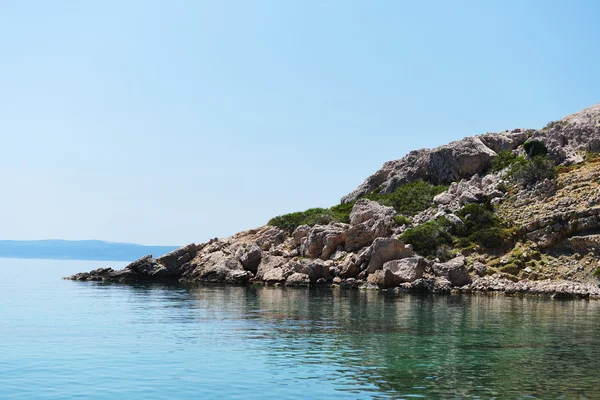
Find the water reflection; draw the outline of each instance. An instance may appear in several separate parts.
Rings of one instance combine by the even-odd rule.
[[[394,397],[413,396],[473,398],[511,397],[568,398],[596,396],[596,361],[600,356],[597,340],[600,336],[600,303],[583,301],[555,301],[521,298],[470,296],[418,296],[371,292],[259,287],[154,286],[138,285],[118,288],[127,292],[126,301],[137,311],[132,322],[143,324],[163,323],[188,325],[173,334],[181,346],[192,346],[206,343],[206,336],[216,334],[201,327],[210,322],[213,329],[220,330],[216,337],[211,337],[212,345],[225,348],[240,341],[248,357],[262,357],[272,373],[271,378],[283,379],[276,371],[286,371],[286,378],[333,381],[338,391],[375,397]],[[115,286],[97,285],[96,290],[114,290]]]

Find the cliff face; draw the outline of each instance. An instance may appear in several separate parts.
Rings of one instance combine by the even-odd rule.
[[[347,220],[311,225],[302,225],[286,230],[273,226],[266,226],[200,244],[191,244],[159,258],[147,256],[118,271],[108,268],[74,275],[69,279],[116,281],[164,281],[273,284],[292,286],[324,285],[378,289],[387,288],[408,292],[497,292],[532,295],[600,298],[596,275],[600,253],[600,158],[594,153],[600,150],[600,104],[552,123],[539,130],[519,129],[470,137],[433,149],[424,149],[411,152],[402,159],[388,162],[351,193],[341,199],[352,209]],[[449,185],[448,189],[432,198],[422,210],[410,217],[398,215],[398,210],[381,200],[387,194],[397,193],[398,188],[415,181]]]

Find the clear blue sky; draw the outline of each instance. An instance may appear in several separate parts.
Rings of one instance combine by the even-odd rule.
[[[0,212],[0,239],[98,239],[155,244],[181,244],[224,236],[265,223],[271,216],[316,206],[332,206],[387,161],[400,158],[412,149],[436,146],[470,135],[519,127],[536,128],[600,101],[600,3],[593,1],[399,1],[302,0],[186,1],[57,1],[0,0],[0,114],[2,197]]]

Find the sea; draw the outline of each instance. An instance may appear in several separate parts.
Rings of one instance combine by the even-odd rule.
[[[321,288],[247,287],[133,284],[63,281],[62,276],[106,266],[121,268],[127,263],[45,260],[0,259],[0,399],[471,399],[600,399],[600,301],[534,299],[530,298],[453,295],[411,295],[382,292]]]

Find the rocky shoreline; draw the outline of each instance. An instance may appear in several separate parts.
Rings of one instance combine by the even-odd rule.
[[[354,191],[343,197],[341,205],[327,209],[314,209],[278,217],[266,226],[199,244],[190,244],[158,258],[146,256],[119,270],[104,268],[64,278],[81,281],[132,282],[173,282],[304,286],[325,285],[330,287],[387,290],[403,293],[481,293],[560,298],[600,299],[598,280],[600,270],[600,104],[539,129],[519,129],[470,137],[437,148],[413,151],[402,159],[388,162]],[[414,204],[406,203],[414,197]]]

